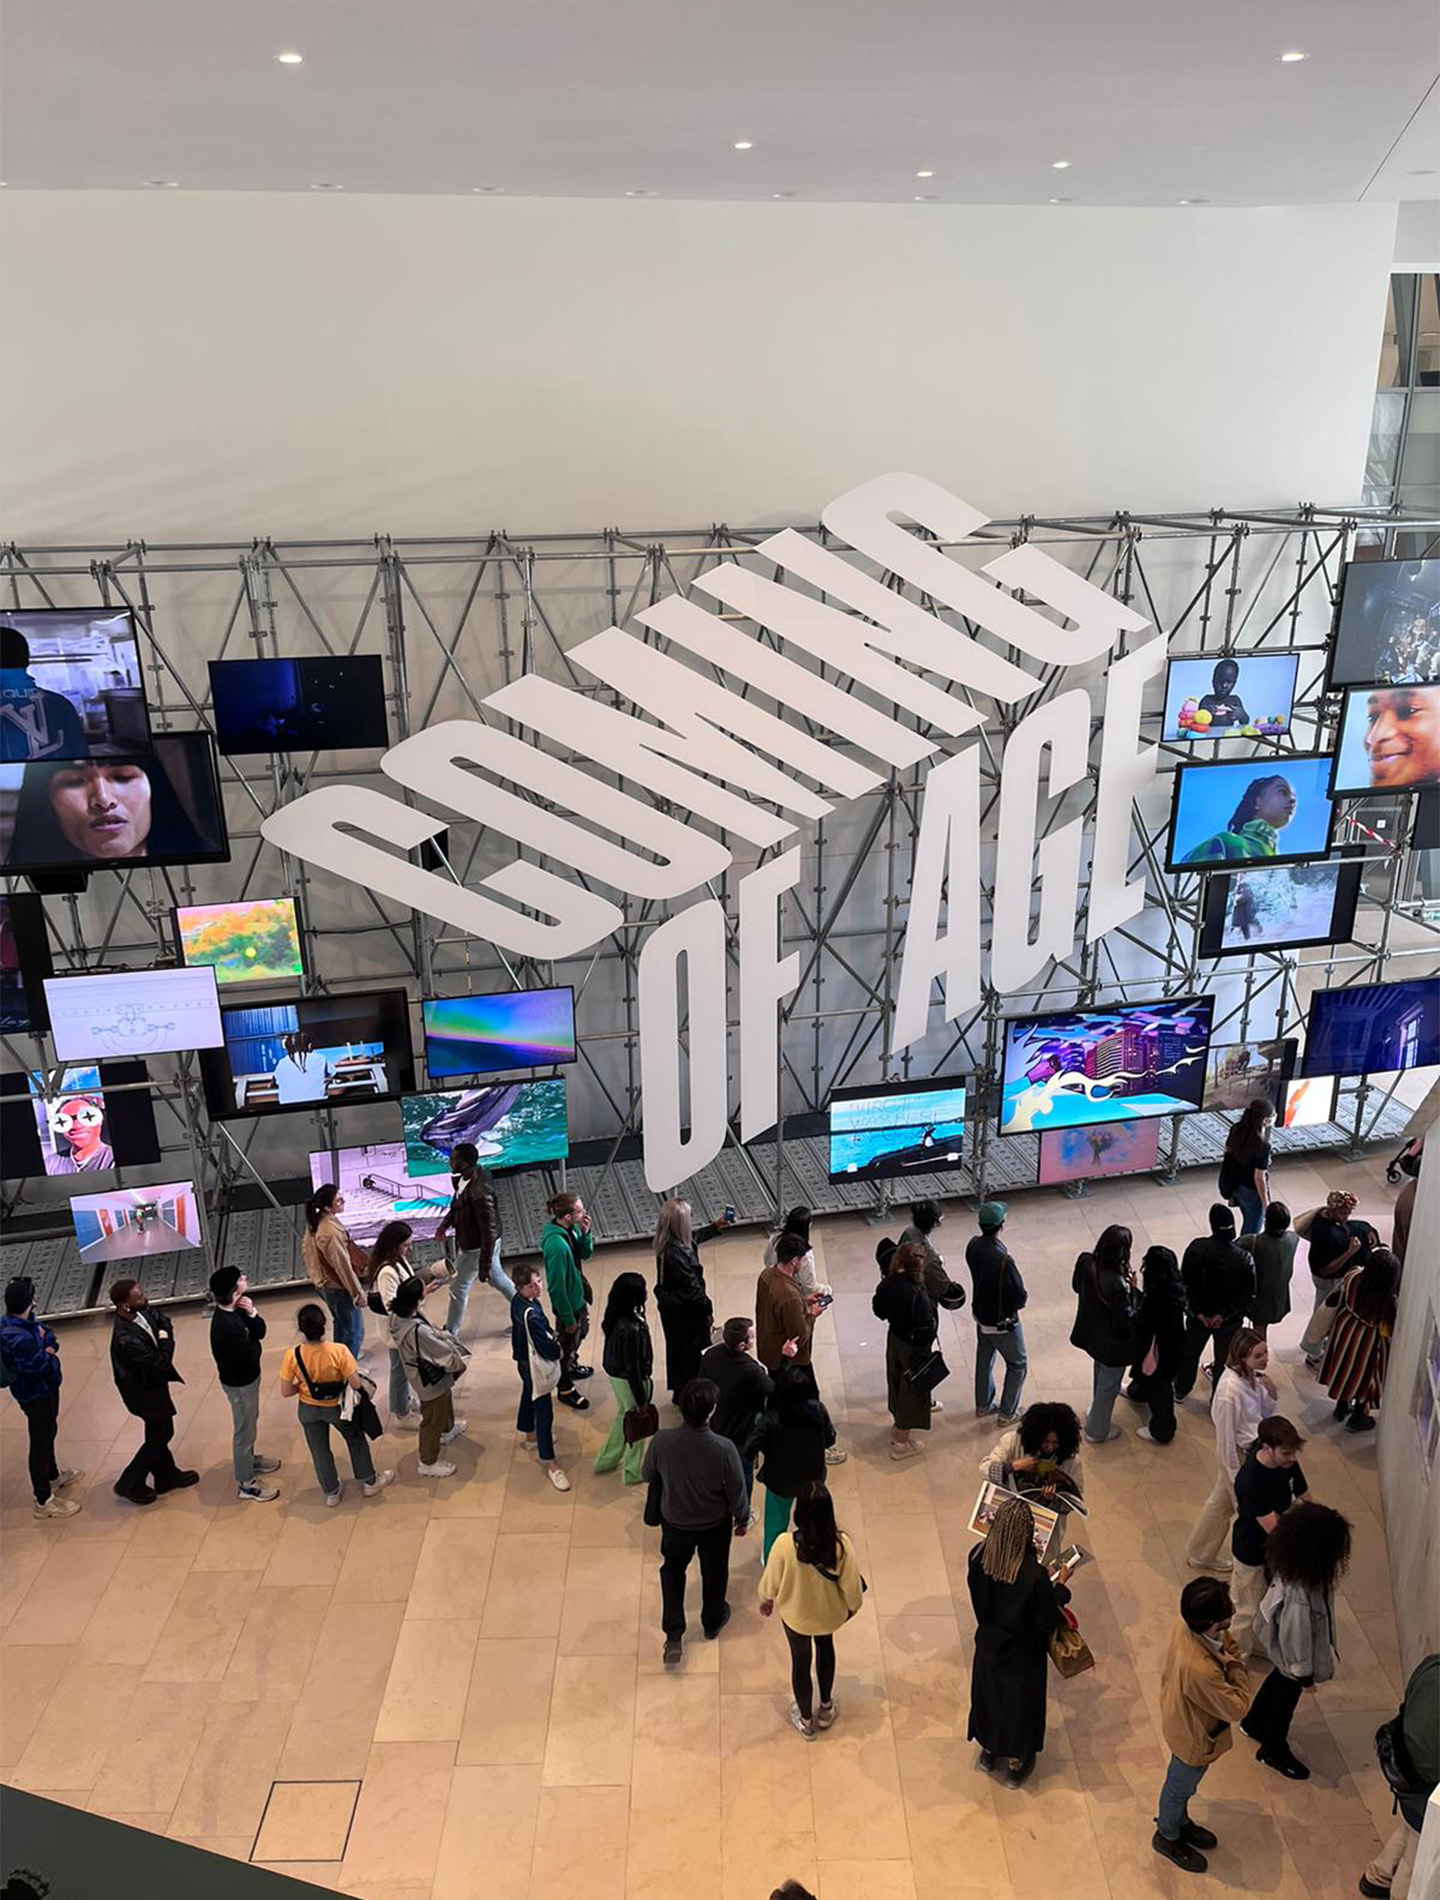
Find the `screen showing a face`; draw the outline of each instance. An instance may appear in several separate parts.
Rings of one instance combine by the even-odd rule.
[[[567,987],[431,1000],[422,1005],[428,1071],[432,1078],[483,1074],[573,1062],[576,1058],[573,989]]]
[[[151,736],[133,616],[127,611],[100,607],[85,609],[0,611],[0,761],[87,760],[149,749]]]
[[[401,1105],[405,1150],[410,1173],[416,1177],[450,1172],[453,1147],[466,1141],[476,1147],[480,1164],[488,1170],[523,1168],[566,1159],[569,1151],[564,1078],[493,1084],[476,1089],[407,1095]]]
[[[1359,862],[1334,861],[1274,867],[1258,866],[1233,875],[1207,879],[1198,954],[1205,959],[1265,950],[1347,942],[1353,930],[1362,867]]]
[[[961,1166],[966,1099],[965,1080],[952,1080],[837,1091],[829,1103],[829,1171],[831,1179],[899,1177],[907,1174],[943,1171]]]
[[[83,1061],[107,1055],[150,1055],[216,1048],[223,1041],[214,972],[204,969],[140,971],[46,979],[45,989],[56,1056],[62,1061]]]
[[[344,1204],[337,1212],[341,1224],[356,1243],[373,1245],[383,1227],[392,1220],[403,1220],[413,1228],[416,1238],[432,1239],[439,1222],[452,1203],[452,1185],[448,1171],[420,1178],[410,1173],[403,1141],[312,1153],[309,1157],[312,1189],[331,1182],[340,1189]]]
[[[0,897],[0,1034],[15,1034],[49,1027],[44,1002],[43,979],[52,974],[53,962],[44,920],[42,899],[32,892],[16,892]]]
[[[220,751],[228,756],[296,751],[386,747],[388,740],[382,666],[378,656],[328,656],[302,660],[270,659],[210,661],[209,668],[216,733]]]
[[[1333,794],[1412,792],[1440,786],[1440,685],[1369,685],[1351,688],[1344,695],[1332,787]]]
[[[1339,1078],[1329,1077],[1297,1078],[1288,1081],[1277,1124],[1285,1129],[1325,1125],[1334,1121]]]
[[[1211,1045],[1207,1061],[1205,1090],[1202,1105],[1205,1110],[1243,1110],[1252,1100],[1265,1099],[1273,1105],[1279,1101],[1289,1069],[1293,1064],[1294,1044],[1279,1040]]]
[[[111,1061],[103,1064],[66,1067],[56,1074],[11,1073],[0,1076],[0,1149],[8,1177],[85,1175],[100,1176],[117,1167],[149,1165],[159,1161],[160,1151],[146,1066],[141,1062]]]
[[[1040,1135],[1038,1183],[1043,1187],[1109,1176],[1151,1171],[1158,1167],[1160,1126],[1159,1120],[1145,1122],[1100,1124],[1092,1127],[1048,1130]]]
[[[1328,680],[1332,688],[1373,682],[1416,683],[1440,680],[1440,558],[1416,561],[1350,561],[1345,568]]]
[[[1150,1004],[1057,1013],[1009,1020],[1004,1027],[1004,1061],[1000,1134],[1017,1134],[1190,1112],[1201,1107],[1214,999],[1201,997]]]
[[[0,766],[0,854],[7,872],[95,870],[222,861],[228,857],[228,841],[213,744],[207,733],[159,734],[150,752],[70,763],[44,762]]]
[[[148,1255],[198,1248],[203,1245],[200,1205],[192,1181],[185,1181],[71,1197],[71,1212],[82,1262],[125,1263],[142,1261]]]
[[[295,902],[289,896],[209,905],[176,907],[175,915],[181,959],[188,966],[212,967],[221,986],[292,979],[305,974]]]
[[[1317,992],[1312,1000],[1301,1070],[1305,1076],[1350,1076],[1395,1072],[1440,1063],[1440,977],[1421,977],[1398,982],[1350,986]]]
[[[1224,870],[1246,863],[1289,862],[1325,857],[1329,847],[1333,818],[1329,784],[1332,762],[1330,755],[1275,755],[1269,759],[1180,766],[1177,771],[1166,859],[1167,870]]]
[[[387,990],[346,996],[315,997],[277,1004],[228,1004],[222,1009],[223,1048],[201,1059],[208,1111],[219,1118],[391,1099],[414,1086],[408,1002],[403,990]]]
[[[1186,743],[1238,736],[1276,736],[1289,731],[1299,659],[1298,653],[1276,652],[1171,659],[1168,665],[1161,739],[1165,742]]]

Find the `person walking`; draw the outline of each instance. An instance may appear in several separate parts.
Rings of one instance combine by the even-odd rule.
[[[356,1249],[339,1219],[346,1202],[340,1189],[330,1182],[317,1187],[304,1205],[305,1232],[302,1237],[302,1260],[308,1280],[319,1290],[331,1317],[334,1343],[345,1348],[358,1360],[363,1350],[364,1332],[363,1316],[368,1300],[356,1269]]]
[[[945,1218],[941,1204],[932,1198],[926,1198],[911,1204],[911,1225],[902,1232],[898,1244],[919,1246],[924,1258],[923,1286],[936,1305],[947,1310],[959,1310],[965,1306],[967,1297],[963,1286],[951,1279],[937,1244],[938,1230]]]
[[[800,1205],[788,1210],[780,1227],[769,1237],[763,1259],[763,1266],[770,1267],[776,1264],[776,1248],[782,1238],[792,1237],[803,1241],[805,1252],[800,1258],[796,1276],[802,1291],[807,1294],[831,1292],[831,1288],[819,1281],[810,1230],[812,1215],[808,1207]]]
[[[1172,1443],[1177,1431],[1174,1382],[1183,1361],[1185,1349],[1186,1307],[1184,1288],[1175,1254],[1169,1247],[1158,1245],[1148,1247],[1141,1264],[1141,1298],[1135,1324],[1134,1369],[1125,1395],[1134,1402],[1148,1406],[1149,1422],[1138,1429],[1136,1436],[1149,1444],[1164,1445]]]
[[[1277,1414],[1259,1421],[1255,1441],[1249,1448],[1235,1478],[1236,1515],[1232,1535],[1234,1621],[1231,1630],[1240,1655],[1247,1658],[1251,1651],[1256,1617],[1266,1585],[1264,1566],[1266,1542],[1283,1512],[1306,1499],[1307,1483],[1298,1461],[1303,1440],[1291,1421]]]
[[[1120,1437],[1121,1429],[1111,1423],[1114,1404],[1133,1350],[1135,1317],[1138,1303],[1131,1260],[1132,1238],[1131,1229],[1114,1223],[1103,1231],[1093,1249],[1078,1256],[1072,1276],[1072,1290],[1077,1294],[1077,1310],[1069,1342],[1089,1355],[1093,1363],[1092,1403],[1083,1427],[1087,1441],[1097,1445]]]
[[[782,1531],[769,1550],[758,1586],[760,1614],[767,1617],[778,1611],[790,1653],[792,1697],[790,1721],[807,1741],[832,1725],[840,1711],[833,1692],[836,1668],[834,1635],[861,1609],[866,1586],[850,1538],[837,1527],[833,1500],[822,1479],[806,1482],[796,1499],[794,1528]]]
[[[1250,1304],[1250,1324],[1262,1338],[1267,1337],[1268,1329],[1284,1320],[1290,1312],[1290,1290],[1299,1238],[1290,1224],[1290,1210],[1284,1203],[1271,1199],[1266,1206],[1260,1232],[1240,1235],[1239,1244],[1253,1259],[1255,1274],[1255,1291]]]
[[[144,1422],[143,1444],[112,1487],[116,1495],[138,1505],[148,1505],[165,1493],[199,1483],[199,1472],[178,1468],[170,1449],[174,1432],[175,1407],[168,1390],[171,1383],[184,1383],[174,1364],[174,1328],[166,1311],[152,1307],[141,1284],[125,1277],[113,1283],[108,1293],[115,1310],[110,1347],[112,1374],[124,1407]]]
[[[680,1393],[681,1426],[660,1431],[648,1441],[642,1475],[651,1490],[661,1529],[662,1661],[669,1668],[681,1662],[686,1628],[685,1585],[690,1561],[698,1554],[702,1587],[701,1622],[706,1639],[716,1639],[732,1614],[727,1600],[731,1539],[748,1533],[749,1513],[740,1458],[733,1444],[710,1429],[719,1393],[711,1381],[696,1378]]]
[[[701,1356],[710,1344],[713,1312],[698,1248],[729,1224],[722,1220],[695,1230],[692,1224],[691,1203],[672,1197],[660,1208],[654,1240],[657,1305],[665,1341],[666,1382],[673,1401],[678,1403],[679,1393],[697,1375]]]
[[[1241,1211],[1241,1235],[1259,1233],[1269,1199],[1269,1172],[1272,1162],[1270,1134],[1275,1118],[1274,1105],[1261,1097],[1250,1102],[1228,1131],[1217,1181],[1221,1200]]]
[[[1383,1848],[1367,1867],[1358,1884],[1359,1892],[1370,1900],[1406,1900],[1410,1894],[1426,1806],[1440,1780],[1440,1654],[1430,1654],[1411,1672],[1398,1713],[1388,1725],[1395,1765],[1402,1785],[1387,1773],[1399,1818]]]
[[[627,1486],[641,1483],[645,1439],[625,1440],[626,1419],[640,1407],[653,1403],[653,1346],[645,1314],[647,1290],[643,1275],[624,1271],[613,1281],[600,1327],[604,1341],[602,1363],[615,1397],[616,1409],[606,1440],[598,1452],[593,1466],[597,1474],[607,1473],[623,1463],[623,1481]]]
[[[1273,1416],[1278,1402],[1276,1387],[1267,1372],[1268,1346],[1252,1329],[1240,1327],[1231,1339],[1228,1363],[1216,1383],[1211,1414],[1216,1454],[1216,1469],[1211,1491],[1202,1507],[1187,1544],[1187,1562],[1194,1568],[1229,1573],[1228,1535],[1235,1510],[1235,1478],[1263,1419]]]
[[[1232,1727],[1246,1712],[1250,1699],[1248,1670],[1231,1634],[1233,1607],[1230,1592],[1218,1579],[1206,1577],[1187,1582],[1179,1598],[1179,1621],[1174,1627],[1161,1678],[1161,1728],[1170,1757],[1156,1812],[1152,1849],[1186,1872],[1203,1873],[1209,1867],[1203,1852],[1218,1845],[1216,1834],[1190,1818],[1189,1805],[1209,1767],[1232,1747]]]
[[[1269,1581],[1256,1624],[1257,1646],[1275,1665],[1256,1694],[1240,1729],[1257,1745],[1256,1759],[1288,1779],[1307,1780],[1310,1771],[1289,1746],[1289,1729],[1302,1692],[1334,1678],[1336,1653],[1333,1593],[1349,1562],[1352,1527],[1341,1513],[1321,1504],[1306,1501],[1283,1513],[1266,1541],[1265,1568]]]
[[[516,1293],[511,1302],[512,1353],[522,1389],[516,1424],[527,1450],[534,1448],[552,1486],[562,1493],[572,1487],[556,1456],[553,1432],[553,1395],[561,1379],[562,1350],[541,1303],[541,1270],[536,1264],[523,1263],[515,1275]],[[578,1409],[588,1409],[588,1401],[582,1399]]]
[[[789,1523],[793,1502],[808,1481],[824,1479],[826,1450],[835,1442],[835,1429],[827,1411],[819,1399],[812,1368],[785,1365],[774,1376],[772,1397],[756,1422],[742,1451],[742,1462],[764,1460],[758,1473],[766,1491],[763,1521],[762,1563],[767,1560],[774,1542]]]
[[[999,1405],[1000,1423],[1011,1426],[1018,1416],[1028,1365],[1020,1313],[1029,1296],[1002,1235],[1008,1213],[1004,1202],[984,1202],[976,1212],[980,1232],[967,1243],[965,1258],[972,1284],[971,1312],[976,1326],[975,1403],[977,1416],[985,1416],[995,1410],[993,1360],[998,1353],[1006,1367]]]
[[[393,1481],[395,1473],[390,1469],[376,1471],[368,1440],[358,1420],[341,1416],[341,1403],[346,1386],[365,1391],[366,1384],[348,1345],[326,1339],[327,1315],[323,1307],[308,1301],[297,1310],[296,1324],[301,1339],[286,1352],[280,1368],[281,1395],[298,1399],[298,1417],[326,1507],[338,1506],[343,1490],[330,1440],[331,1429],[338,1431],[349,1453],[352,1471],[367,1498],[376,1495]]]
[[[233,1266],[223,1266],[212,1273],[208,1282],[215,1307],[210,1329],[210,1343],[219,1381],[233,1414],[232,1462],[238,1497],[245,1501],[273,1501],[280,1495],[277,1487],[262,1482],[265,1476],[281,1468],[281,1460],[258,1455],[255,1450],[259,1412],[262,1345],[267,1329],[249,1297],[247,1276]]]
[[[501,1261],[502,1220],[493,1184],[487,1172],[479,1166],[478,1147],[464,1140],[451,1149],[453,1192],[451,1206],[436,1228],[436,1238],[443,1241],[453,1230],[457,1249],[454,1273],[451,1282],[445,1329],[457,1337],[464,1320],[471,1290],[481,1272],[507,1301],[513,1300],[515,1288]]]
[[[934,1351],[939,1320],[935,1304],[924,1288],[924,1256],[916,1244],[898,1245],[889,1257],[888,1270],[872,1297],[872,1312],[887,1325],[886,1362],[887,1404],[892,1422],[890,1457],[897,1462],[920,1454],[912,1435],[915,1431],[929,1432],[933,1408],[928,1390],[917,1390],[908,1375],[922,1367]]]
[[[1365,1255],[1363,1266],[1352,1268],[1342,1281],[1336,1317],[1329,1334],[1319,1376],[1334,1403],[1334,1417],[1344,1422],[1347,1430],[1358,1433],[1374,1429],[1373,1413],[1381,1399],[1397,1312],[1400,1267],[1391,1249],[1377,1246]]]
[[[453,1396],[454,1383],[464,1374],[469,1354],[456,1335],[430,1324],[421,1307],[427,1290],[424,1278],[413,1274],[399,1285],[392,1300],[389,1327],[390,1344],[399,1359],[420,1413],[417,1473],[422,1478],[447,1478],[455,1475],[457,1465],[442,1457],[442,1448],[468,1431],[468,1420],[455,1414]]]
[[[593,1256],[594,1242],[591,1219],[579,1194],[559,1191],[547,1203],[548,1222],[540,1238],[546,1285],[554,1318],[555,1333],[561,1347],[561,1372],[557,1401],[575,1410],[588,1409],[589,1402],[575,1390],[576,1381],[592,1378],[594,1367],[579,1363],[580,1348],[590,1329],[589,1311],[593,1296],[582,1265]]]
[[[1039,1562],[1034,1545],[1034,1520],[1029,1505],[1017,1498],[1007,1498],[998,1506],[987,1537],[968,1554],[968,1586],[976,1621],[968,1736],[980,1744],[979,1766],[988,1771],[1002,1758],[1008,1763],[1007,1785],[1018,1787],[1029,1776],[1044,1745],[1049,1638],[1062,1625],[1062,1607],[1069,1601],[1068,1568],[1061,1563],[1052,1576]]]
[[[1213,1344],[1211,1376],[1217,1381],[1227,1362],[1230,1342],[1248,1312],[1255,1294],[1255,1266],[1251,1258],[1236,1242],[1234,1215],[1228,1206],[1219,1201],[1210,1207],[1209,1233],[1188,1243],[1180,1268],[1189,1307],[1183,1362],[1175,1378],[1175,1397],[1183,1401],[1194,1387],[1207,1340]]]
[[[6,1284],[4,1298],[5,1311],[0,1323],[0,1359],[9,1391],[26,1418],[28,1434],[28,1466],[34,1501],[32,1514],[38,1519],[63,1519],[78,1514],[80,1502],[60,1495],[86,1475],[82,1469],[59,1469],[55,1457],[62,1372],[58,1341],[54,1332],[35,1317],[35,1285],[29,1276],[17,1275]]]
[[[721,1340],[702,1354],[700,1376],[714,1382],[719,1395],[711,1429],[734,1443],[742,1458],[747,1496],[753,1500],[754,1463],[744,1455],[750,1432],[774,1391],[772,1378],[754,1355],[756,1333],[752,1319],[735,1316],[724,1323]],[[752,1507],[749,1521],[753,1525],[756,1518]]]
[[[370,1309],[388,1320],[398,1288],[417,1271],[411,1264],[414,1231],[406,1221],[394,1220],[382,1226],[370,1254]],[[397,1350],[392,1342],[387,1347],[389,1366],[388,1400],[391,1429],[419,1430],[420,1408],[412,1392]],[[422,1276],[426,1295],[449,1280],[448,1272],[443,1265]]]

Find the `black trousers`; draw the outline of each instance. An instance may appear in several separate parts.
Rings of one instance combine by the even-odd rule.
[[[1195,1384],[1206,1342],[1213,1339],[1216,1379],[1224,1368],[1230,1345],[1241,1323],[1240,1317],[1225,1321],[1214,1334],[1194,1315],[1187,1322],[1181,1359],[1175,1374],[1174,1383],[1175,1397],[1185,1399]]]
[[[1156,1444],[1167,1444],[1173,1440],[1177,1431],[1174,1384],[1162,1366],[1153,1375],[1137,1374],[1132,1380],[1133,1395],[1150,1408],[1149,1429]]]
[[[148,1488],[146,1478],[152,1478],[156,1492],[172,1489],[179,1470],[170,1449],[174,1431],[174,1409],[172,1405],[167,1413],[147,1416],[144,1420],[144,1437],[140,1448],[117,1480],[114,1489],[120,1495],[133,1495]]]
[[[790,1652],[792,1693],[803,1718],[808,1721],[813,1717],[813,1694],[811,1678],[812,1643],[820,1703],[827,1704],[831,1701],[836,1668],[836,1660],[833,1635],[820,1635],[812,1637],[798,1633],[782,1622]]]
[[[55,1445],[58,1428],[59,1389],[44,1397],[26,1404],[22,1408],[27,1418],[29,1434],[29,1473],[36,1503],[43,1504],[50,1498],[52,1482],[59,1473],[55,1457]]]
[[[728,1517],[716,1525],[700,1528],[678,1527],[662,1519],[661,1552],[662,1629],[667,1638],[680,1639],[686,1630],[685,1601],[686,1576],[692,1557],[698,1554],[702,1587],[701,1623],[707,1633],[719,1628],[726,1612],[730,1550],[735,1527]]]
[[[567,1391],[574,1389],[576,1368],[580,1360],[580,1349],[589,1332],[589,1307],[583,1309],[575,1326],[556,1327],[556,1337],[561,1349],[561,1373],[558,1390]]]
[[[1309,1685],[1309,1679],[1293,1679],[1274,1668],[1261,1685],[1244,1720],[1245,1729],[1265,1752],[1283,1756],[1289,1749],[1289,1729],[1303,1689]]]

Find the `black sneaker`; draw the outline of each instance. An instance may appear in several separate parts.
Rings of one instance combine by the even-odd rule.
[[[1359,1878],[1358,1889],[1362,1895],[1367,1896],[1367,1900],[1387,1900],[1392,1890],[1389,1884],[1382,1884],[1369,1880],[1367,1876],[1363,1875]]]
[[[589,1409],[590,1401],[574,1390],[570,1389],[557,1392],[556,1397],[558,1402],[572,1409],[579,1410]]]
[[[595,1370],[593,1366],[576,1365],[573,1369],[573,1377],[580,1380],[587,1380],[593,1377]]]
[[[1212,1850],[1218,1845],[1217,1837],[1212,1831],[1197,1823],[1187,1820],[1182,1824],[1181,1837],[1184,1842],[1193,1848],[1207,1851]]]
[[[666,1668],[672,1668],[678,1665],[681,1660],[683,1652],[683,1646],[680,1638],[667,1638],[662,1649],[662,1662]]]
[[[1362,1433],[1376,1429],[1376,1420],[1372,1415],[1358,1411],[1351,1413],[1345,1424],[1345,1429],[1354,1433]]]
[[[1184,1871],[1195,1873],[1207,1872],[1208,1863],[1205,1857],[1182,1838],[1171,1842],[1157,1830],[1152,1837],[1152,1849]]]
[[[143,1506],[153,1504],[157,1498],[156,1492],[148,1487],[134,1491],[124,1489],[118,1483],[111,1488],[116,1496],[130,1503]]]
[[[164,1485],[156,1484],[157,1495],[193,1486],[199,1483],[200,1475],[198,1471],[177,1469],[171,1481]]]
[[[993,1751],[982,1749],[978,1757],[978,1767],[987,1772],[992,1771],[996,1764],[996,1757]]]
[[[731,1618],[731,1608],[727,1603],[719,1620],[714,1626],[704,1628],[704,1635],[709,1640],[715,1640]]]
[[[1032,1755],[1022,1759],[1010,1759],[1007,1775],[1007,1785],[1012,1788],[1018,1788],[1028,1779],[1035,1767],[1036,1757]]]
[[[1261,1747],[1256,1754],[1256,1760],[1288,1779],[1300,1781],[1310,1777],[1310,1769],[1287,1749],[1282,1753],[1271,1753]]]

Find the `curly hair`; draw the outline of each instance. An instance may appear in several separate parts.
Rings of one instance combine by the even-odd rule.
[[[1019,1423],[1019,1438],[1022,1451],[1029,1456],[1036,1455],[1047,1436],[1053,1433],[1057,1440],[1056,1461],[1063,1463],[1077,1455],[1080,1445],[1081,1422],[1072,1407],[1060,1402],[1037,1402],[1027,1408]]]
[[[1316,1592],[1330,1592],[1347,1567],[1351,1549],[1351,1524],[1340,1512],[1319,1503],[1303,1502],[1284,1512],[1266,1540],[1264,1564],[1267,1580],[1277,1577]]]

